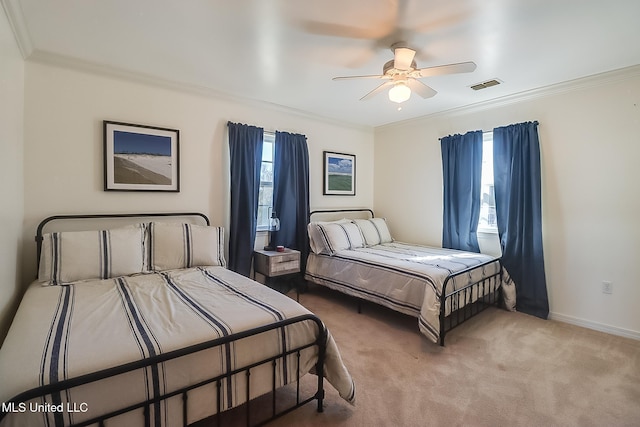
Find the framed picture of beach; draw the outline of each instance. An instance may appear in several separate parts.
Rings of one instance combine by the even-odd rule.
[[[179,159],[179,130],[109,121],[104,121],[104,167],[105,191],[160,191],[179,192],[180,188]]]
[[[355,195],[355,155],[324,151],[324,166],[323,195]]]

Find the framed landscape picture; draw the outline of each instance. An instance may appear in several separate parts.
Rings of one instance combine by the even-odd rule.
[[[355,155],[339,153],[324,151],[324,168],[323,195],[355,195]]]
[[[180,191],[179,174],[179,130],[108,121],[104,121],[104,163],[105,191],[113,190],[118,191],[165,191],[176,192]]]

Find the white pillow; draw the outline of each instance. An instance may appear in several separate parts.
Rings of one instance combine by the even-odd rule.
[[[361,231],[367,246],[371,246],[385,243],[389,243],[393,241],[391,236],[385,218],[373,218],[371,219],[357,219],[353,220],[357,225]]]
[[[366,246],[371,246],[380,244],[380,236],[373,222],[367,219],[354,219],[353,221],[360,229],[363,235],[365,242]]]
[[[320,253],[332,255],[341,250],[361,248],[364,247],[364,239],[357,225],[350,222],[350,221],[335,223],[316,223],[315,226],[319,237],[316,243]]]
[[[149,224],[149,269],[157,271],[198,266],[226,266],[224,255],[224,227],[205,226],[183,223],[153,222]]]
[[[385,218],[372,218],[370,220],[375,226],[380,237],[380,242],[381,244],[385,243],[389,243],[393,242],[393,238],[392,238]]]
[[[146,268],[145,263],[145,227],[142,223],[132,226],[107,230],[100,230],[50,233],[43,235],[38,280],[42,282],[48,282],[52,285],[56,285],[88,279],[104,279],[144,272]]]
[[[322,253],[324,246],[320,237],[319,232],[315,223],[309,223],[307,227],[310,248],[312,252],[318,254]]]
[[[347,219],[341,219],[334,221],[320,221],[310,222],[307,227],[310,247],[313,252],[317,254],[328,253],[328,249],[326,247],[325,241],[317,225],[332,224],[342,224],[351,222]]]

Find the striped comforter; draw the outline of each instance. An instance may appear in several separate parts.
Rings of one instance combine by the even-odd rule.
[[[432,341],[437,342],[440,334],[440,298],[445,280],[450,274],[493,260],[492,256],[481,254],[395,242],[349,250],[342,250],[333,255],[309,254],[305,275],[306,279],[353,296],[374,302],[402,313],[417,317],[420,331]],[[495,261],[456,278],[453,283],[447,285],[446,293],[496,273],[500,267],[499,262]],[[454,310],[476,300],[478,295],[469,294],[467,301],[461,300],[459,307],[453,306]],[[507,289],[507,294],[516,296],[512,282],[500,284]],[[452,307],[447,305],[445,315],[448,315]]]
[[[222,267],[184,269],[92,281],[82,281],[63,286],[44,286],[35,282],[27,291],[0,352],[0,402],[5,402],[22,392],[43,385],[178,349],[309,312],[292,299]],[[148,368],[127,373],[115,378],[81,386],[53,397],[49,402],[38,400],[21,412],[18,406],[2,420],[1,426],[59,425],[63,420],[76,422],[209,378],[230,368],[239,367],[278,353],[283,349],[315,340],[318,328],[312,321],[288,325],[284,331],[273,331]],[[341,359],[333,338],[329,334],[324,375],[346,401],[353,402],[356,396],[353,382]],[[189,423],[210,415],[215,411],[215,386],[211,385],[189,396]],[[181,425],[182,397],[177,396],[165,403],[154,405],[152,411],[152,425]],[[225,382],[221,389],[223,409],[241,404],[246,400],[245,377]],[[251,397],[260,395],[271,389],[271,367],[251,372]],[[291,355],[291,363],[280,362],[277,369],[277,383],[281,385],[295,380],[296,366]],[[300,370],[302,375],[312,369],[317,359],[317,349],[312,347],[302,351]],[[116,425],[134,425],[129,419],[116,420]],[[53,405],[64,404],[64,412],[57,412]],[[127,415],[141,420],[141,411]]]

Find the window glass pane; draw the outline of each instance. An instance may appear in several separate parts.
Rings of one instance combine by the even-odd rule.
[[[261,183],[273,183],[273,164],[274,163],[262,161],[261,166],[260,179]]]
[[[275,138],[264,135],[263,145],[262,152],[262,161],[268,161],[272,162],[273,161],[274,139]]]
[[[270,215],[270,211],[271,207],[269,206],[260,206],[259,204],[258,208],[257,225],[258,229],[263,228],[268,228]]]
[[[272,206],[273,194],[273,189],[272,185],[270,186],[261,186],[260,190],[259,195],[258,205],[261,206],[271,207]]]
[[[492,132],[485,132],[483,135],[483,156],[482,167],[481,190],[481,206],[480,213],[479,228],[484,229],[497,230],[494,189],[493,162],[493,149]]]
[[[275,144],[275,134],[265,133],[263,142],[262,159],[260,177],[260,184],[258,206],[258,211],[257,224],[258,230],[264,230],[268,228],[273,202],[273,163]]]

